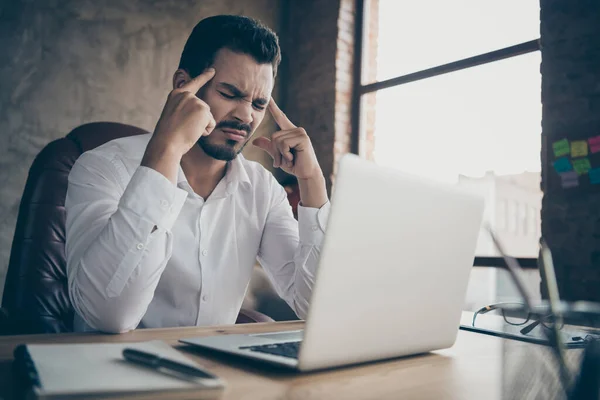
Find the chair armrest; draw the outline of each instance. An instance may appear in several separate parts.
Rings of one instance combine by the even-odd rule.
[[[265,322],[274,322],[274,320],[266,315],[254,310],[246,309],[241,309],[236,320],[236,324],[256,323]]]

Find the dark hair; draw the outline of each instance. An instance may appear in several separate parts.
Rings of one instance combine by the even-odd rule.
[[[232,15],[218,15],[201,20],[194,28],[185,45],[180,61],[179,68],[185,70],[193,79],[213,63],[216,53],[222,48],[227,48],[236,52],[250,55],[260,64],[272,64],[274,77],[277,73],[277,70],[281,57],[278,37],[273,31],[258,21],[249,17]]]

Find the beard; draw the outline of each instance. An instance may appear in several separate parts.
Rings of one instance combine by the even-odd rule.
[[[249,141],[252,131],[249,125],[229,120],[227,121],[222,121],[218,124],[216,126],[213,132],[220,128],[228,128],[245,131],[247,136],[246,141],[242,143],[239,149],[235,149],[237,144],[241,143],[234,140],[226,140],[226,144],[215,144],[210,142],[210,135],[206,136],[201,136],[197,143],[208,156],[218,160],[226,161],[230,161],[236,158],[239,153],[241,153]]]
[[[230,161],[236,158],[238,154],[242,151],[245,146],[245,144],[238,150],[235,149],[236,142],[232,140],[228,140],[227,143],[222,145],[210,143],[208,136],[203,136],[198,140],[198,144],[202,149],[208,156],[218,160]]]

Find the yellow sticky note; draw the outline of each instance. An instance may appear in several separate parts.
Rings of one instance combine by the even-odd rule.
[[[572,141],[571,144],[571,156],[574,157],[583,157],[588,155],[588,146],[586,141]]]

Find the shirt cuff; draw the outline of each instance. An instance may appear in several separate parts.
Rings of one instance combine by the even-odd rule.
[[[121,199],[119,205],[134,212],[139,216],[153,223],[157,226],[166,230],[170,230],[178,216],[184,204],[188,194],[185,190],[180,189],[164,176],[152,168],[140,166],[133,175]]]
[[[326,229],[330,208],[330,203],[329,201],[320,208],[303,207],[300,203],[298,207],[299,238],[301,243],[312,245],[319,245],[322,243]]]

